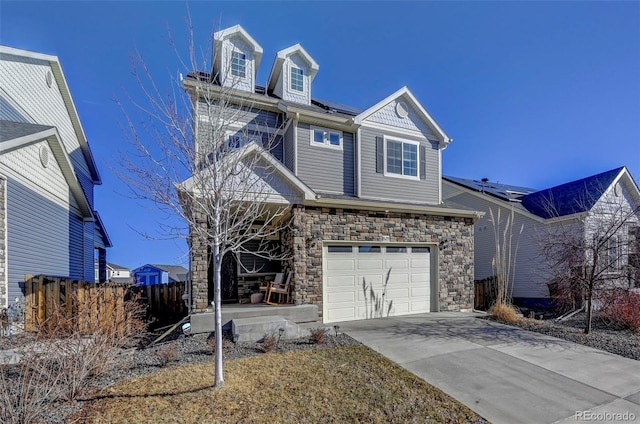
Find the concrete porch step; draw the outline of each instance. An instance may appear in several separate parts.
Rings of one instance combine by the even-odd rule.
[[[299,323],[316,322],[318,319],[318,309],[317,305],[291,305],[275,306],[264,304],[255,304],[251,305],[222,305],[222,323],[224,329],[231,330],[231,321],[239,319],[278,316],[293,323]],[[192,333],[211,333],[214,329],[214,315],[213,311],[206,311],[191,314],[191,325]]]
[[[232,328],[233,334],[238,336],[238,341],[243,342],[259,341],[266,335],[272,335],[276,337],[280,337],[280,329],[284,330],[281,336],[282,339],[292,339],[301,337],[301,331],[298,325],[280,316],[272,316],[266,317],[261,317],[242,318],[232,320]]]

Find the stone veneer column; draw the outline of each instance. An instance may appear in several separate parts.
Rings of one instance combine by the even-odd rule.
[[[201,232],[192,230],[189,241],[191,254],[190,255],[191,305],[195,311],[203,311],[209,307],[208,290],[208,242],[203,237],[198,235]],[[204,228],[208,226],[206,214],[198,213],[195,218],[195,224]]]

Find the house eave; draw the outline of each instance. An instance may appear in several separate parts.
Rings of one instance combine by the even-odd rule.
[[[345,209],[358,209],[385,212],[415,213],[419,214],[452,217],[467,218],[472,219],[474,223],[484,216],[484,212],[478,211],[472,211],[463,209],[447,208],[435,206],[419,204],[399,203],[366,200],[360,199],[344,199],[318,196],[315,200],[305,202],[305,205],[311,206],[330,207],[336,207]]]

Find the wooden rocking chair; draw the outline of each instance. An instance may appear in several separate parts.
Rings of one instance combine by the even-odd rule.
[[[282,284],[282,283],[284,279],[284,273],[277,273],[274,278],[274,281],[264,281],[260,282],[259,292],[264,294],[262,302],[263,301],[264,303],[267,299],[268,292],[270,287],[274,283]]]
[[[267,294],[266,303],[272,305],[288,304],[290,296],[290,282],[292,274],[293,273],[289,273],[286,280],[285,284],[274,282],[270,284]],[[278,302],[271,301],[271,296],[274,294],[278,296]]]

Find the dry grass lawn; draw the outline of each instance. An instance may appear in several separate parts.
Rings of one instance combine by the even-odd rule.
[[[325,423],[359,422],[374,423],[446,423],[485,422],[482,418],[455,400],[368,348],[356,345],[343,347],[266,354],[248,358],[225,361],[225,385],[221,388],[213,388],[213,364],[189,365],[165,369],[151,375],[120,382],[87,401],[80,422],[97,423]]]

